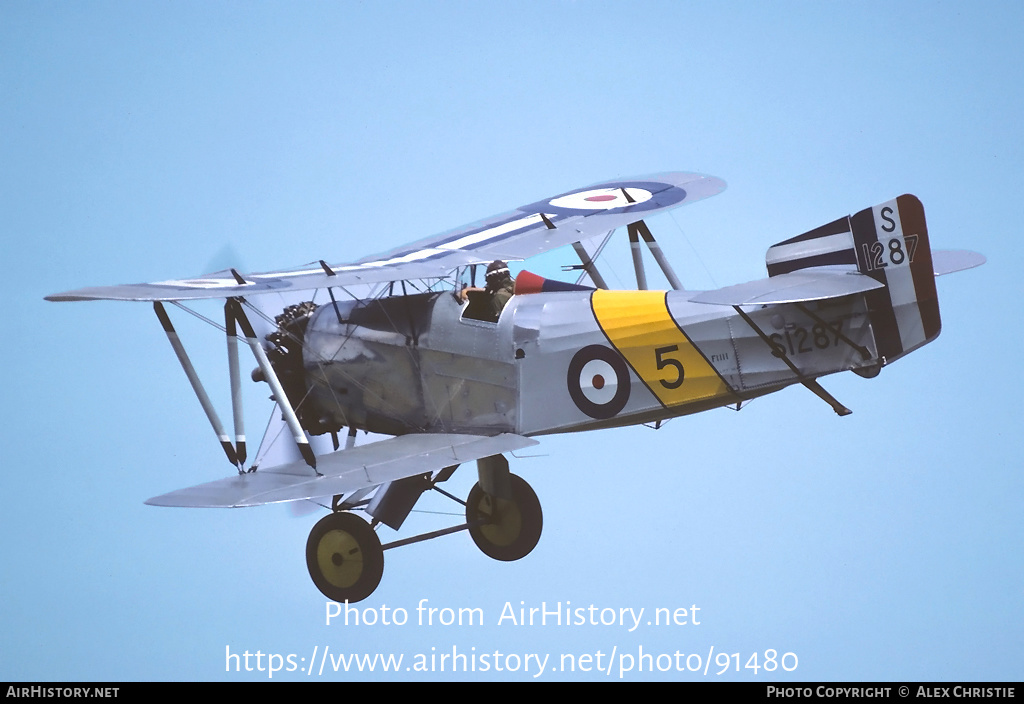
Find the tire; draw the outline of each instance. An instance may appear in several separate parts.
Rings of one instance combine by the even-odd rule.
[[[484,554],[498,561],[516,561],[528,555],[538,543],[542,532],[542,513],[539,500],[528,483],[516,475],[510,474],[512,501],[501,499],[485,493],[477,482],[471,490],[467,501],[466,516],[470,525],[469,532],[474,542]]]
[[[313,528],[307,541],[306,552],[307,567],[314,583],[323,594],[334,601],[352,603],[361,601],[371,595],[379,584],[383,573],[383,552],[377,534],[366,521],[348,512],[337,512],[324,517]]]

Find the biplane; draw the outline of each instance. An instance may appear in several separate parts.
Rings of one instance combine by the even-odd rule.
[[[537,436],[653,423],[726,405],[738,409],[750,400],[800,383],[841,415],[850,413],[817,379],[844,370],[866,377],[935,339],[941,330],[935,276],[981,265],[986,259],[973,252],[931,250],[922,203],[908,194],[839,219],[767,248],[767,278],[711,291],[685,290],[645,221],[652,216],[720,193],[726,185],[717,178],[687,172],[597,183],[352,263],[330,264],[323,260],[294,269],[244,274],[233,268],[193,278],[75,290],[46,297],[53,301],[117,300],[150,302],[235,473],[227,478],[157,496],[147,504],[183,507],[239,507],[312,500],[328,510],[307,539],[306,558],[312,581],[330,600],[355,602],[367,598],[381,582],[384,550],[465,530],[486,555],[505,562],[524,558],[538,543],[542,530],[541,505],[528,483],[510,471],[506,455],[538,443]],[[165,305],[193,313],[225,333],[234,435],[228,435],[179,337]],[[516,278],[514,293],[493,317],[479,312],[487,290],[462,293],[491,263],[523,260],[559,247],[573,247],[577,281],[554,281],[522,271]],[[398,530],[426,491],[438,491],[465,506],[465,523],[381,545],[379,525]],[[250,459],[246,448],[238,341],[246,343],[254,357],[253,383],[268,385],[275,406],[259,451]],[[620,227],[627,230],[637,282],[636,290],[610,291],[596,262],[609,237]],[[460,465],[476,462],[478,480],[464,502],[440,487]],[[672,288],[648,290],[642,247],[647,248]],[[223,324],[195,311],[189,304],[201,299],[223,299]]]

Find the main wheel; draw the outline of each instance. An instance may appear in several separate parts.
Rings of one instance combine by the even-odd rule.
[[[306,552],[307,567],[314,583],[323,594],[334,601],[355,603],[366,598],[378,587],[383,571],[383,553],[378,536],[366,521],[348,512],[335,512],[321,519],[313,528],[307,541]]]
[[[483,553],[494,559],[502,561],[515,561],[528,555],[538,543],[542,530],[542,513],[539,500],[527,482],[516,475],[510,474],[512,501],[501,499],[484,492],[477,482],[470,492],[466,507],[467,522],[471,524],[469,532],[473,540]]]

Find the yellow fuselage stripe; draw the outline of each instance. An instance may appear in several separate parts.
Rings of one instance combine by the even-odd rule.
[[[592,307],[599,325],[611,343],[664,406],[673,406],[732,394],[728,386],[672,318],[667,307],[667,294],[662,291],[610,291],[599,289],[592,294]]]

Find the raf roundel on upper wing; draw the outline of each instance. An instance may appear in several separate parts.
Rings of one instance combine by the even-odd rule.
[[[683,188],[663,182],[645,181],[622,181],[570,192],[548,200],[526,206],[521,209],[527,212],[544,212],[569,216],[574,215],[589,215],[599,212],[619,211],[628,208],[630,212],[642,212],[672,206],[685,200],[687,193]]]
[[[604,188],[587,190],[552,199],[549,203],[556,208],[584,210],[608,210],[646,202],[651,199],[652,193],[645,189],[632,187],[628,188]]]

